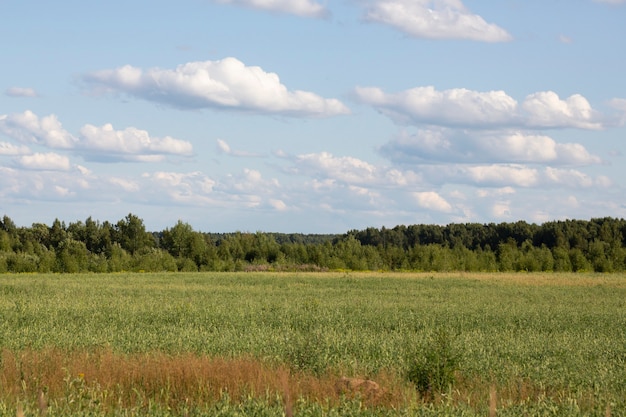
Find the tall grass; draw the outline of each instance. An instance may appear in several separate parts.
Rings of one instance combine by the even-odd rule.
[[[316,404],[328,404],[327,413],[344,405],[335,383],[341,376],[371,378],[379,384],[386,394],[352,406],[384,413],[380,408],[429,413],[431,409],[487,415],[494,406],[492,386],[497,394],[497,416],[555,407],[572,415],[626,414],[626,278],[616,275],[511,275],[351,274],[212,274],[18,275],[0,275],[0,404],[11,404],[13,416],[19,400],[37,410],[37,398],[43,391],[51,414],[69,400],[103,410],[118,409],[146,410],[153,405],[172,410],[189,405],[222,404],[227,393],[229,404],[249,404],[249,398],[258,398],[275,412],[286,413],[285,403],[291,403],[296,414]],[[438,389],[421,396],[406,374],[414,363],[432,365],[433,343],[439,334],[450,334],[455,356],[454,374]]]

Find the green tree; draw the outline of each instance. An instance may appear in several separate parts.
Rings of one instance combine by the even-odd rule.
[[[84,243],[70,238],[67,239],[60,243],[57,249],[57,272],[72,273],[83,272],[88,270],[89,258],[89,253]]]
[[[170,229],[164,229],[161,241],[161,246],[165,249],[172,255],[175,257],[190,257],[192,238],[194,233],[192,228],[187,222],[186,224],[179,219],[175,226]]]
[[[49,236],[50,245],[56,250],[62,242],[66,240],[67,236],[66,228],[64,223],[57,218],[54,221],[50,229]]]
[[[17,228],[13,220],[6,215],[5,214],[0,222],[0,229],[4,230],[6,232],[10,235],[15,235],[17,232]]]
[[[141,250],[151,248],[155,246],[154,237],[149,233],[146,230],[142,219],[131,213],[117,223],[117,230],[121,247],[127,251],[132,255],[134,255]]]

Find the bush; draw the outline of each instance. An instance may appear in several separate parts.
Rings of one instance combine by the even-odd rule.
[[[294,371],[301,371],[310,372],[320,377],[327,369],[327,365],[326,357],[319,332],[316,331],[309,334],[303,334],[297,333],[289,340],[286,354],[286,358],[289,365]]]
[[[446,331],[438,331],[422,353],[415,356],[409,360],[408,380],[415,384],[416,388],[422,395],[426,395],[447,390],[454,384],[456,378],[455,373],[459,370],[460,356],[454,346],[451,338]]]

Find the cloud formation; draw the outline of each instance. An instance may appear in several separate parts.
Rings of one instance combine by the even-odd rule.
[[[54,153],[33,153],[35,154],[21,156],[15,159],[15,162],[21,167],[25,169],[34,170],[59,171],[68,171],[71,167],[68,157]]]
[[[559,143],[548,136],[518,131],[468,131],[445,129],[422,129],[413,134],[402,132],[380,148],[380,153],[394,163],[401,164],[417,164],[446,162],[461,163],[484,163],[488,162],[505,163],[523,163],[565,165],[586,165],[602,163],[601,157],[590,154],[582,144],[572,143]]]
[[[237,157],[260,157],[264,155],[262,155],[250,152],[243,150],[238,150],[232,149],[228,143],[222,139],[217,139],[216,144],[216,148],[218,153],[226,154],[227,155]]]
[[[8,115],[0,115],[0,133],[24,143],[42,145],[50,148],[63,149],[68,149],[73,148],[76,144],[77,139],[64,129],[55,115],[51,115],[40,118],[30,110],[20,113],[16,113]]]
[[[213,0],[219,3],[231,4],[274,12],[292,14],[303,17],[321,18],[329,16],[329,12],[323,5],[311,0]]]
[[[5,91],[5,95],[9,96],[10,97],[37,97],[39,96],[37,92],[32,88],[15,87],[11,87],[6,90]]]
[[[64,129],[56,116],[52,114],[41,118],[28,109],[26,112],[7,115],[0,115],[0,133],[23,143],[38,145],[53,149],[59,149],[72,150],[83,155],[88,159],[97,159],[101,161],[122,160],[145,162],[155,162],[163,160],[166,155],[189,156],[193,155],[193,148],[190,142],[168,136],[161,138],[151,137],[147,131],[131,127],[121,130],[115,130],[111,124],[106,124],[100,127],[89,124],[84,125],[77,136],[73,135]],[[29,153],[25,147],[17,147],[8,143],[0,142],[0,155]]]
[[[190,156],[193,152],[192,143],[167,136],[163,138],[159,138],[151,137],[147,131],[131,127],[121,130],[115,130],[111,124],[106,124],[100,127],[87,124],[80,131],[80,139],[76,147],[98,154],[126,156],[133,156],[135,161],[140,156],[145,161],[147,156],[154,155],[158,157],[169,154],[170,155]]]
[[[12,156],[26,154],[30,154],[31,152],[29,148],[25,146],[16,146],[10,143],[6,142],[0,142],[0,155],[7,155]]]
[[[226,110],[234,110],[264,114],[274,114],[295,117],[326,117],[350,113],[349,109],[337,99],[325,99],[311,92],[296,90],[289,90],[282,84],[277,74],[268,72],[257,66],[247,66],[236,58],[230,58],[214,61],[190,62],[179,66],[172,70],[155,68],[144,70],[128,65],[116,69],[97,71],[83,76],[84,81],[107,92],[123,93],[150,101],[162,103],[184,109],[193,109],[208,108]]]
[[[486,22],[481,16],[471,13],[463,4],[461,0],[372,0],[366,10],[365,19],[371,21],[385,24],[393,27],[413,37],[433,39],[463,39],[486,42],[504,42],[509,41],[513,38],[506,30],[494,24]]]
[[[436,192],[432,191],[428,191],[424,192],[416,192],[412,194],[419,206],[426,209],[431,210],[447,213],[452,212],[452,205],[448,202]]]
[[[298,155],[292,158],[293,166],[288,171],[289,173],[309,176],[319,180],[329,180],[355,186],[400,187],[418,184],[421,180],[420,176],[411,170],[401,171],[394,168],[379,167],[354,157],[337,157],[328,152],[323,152]]]
[[[361,102],[372,106],[398,123],[406,125],[434,125],[455,127],[480,128],[521,127],[531,129],[559,128],[600,129],[604,127],[603,116],[596,112],[582,95],[576,94],[562,100],[555,92],[549,91],[529,94],[521,104],[503,91],[478,92],[466,89],[452,89],[440,91],[431,86],[413,88],[397,93],[385,93],[382,89],[375,87],[357,87],[355,91],[356,98]]]

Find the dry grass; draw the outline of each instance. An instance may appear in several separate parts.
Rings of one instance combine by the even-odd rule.
[[[626,288],[626,274],[620,273],[582,273],[534,272],[530,273],[524,272],[386,272],[347,272],[349,276],[356,278],[361,277],[370,277],[378,275],[396,278],[427,279],[464,279],[478,281],[484,281],[496,283],[535,286],[575,286],[593,286],[604,285],[617,288]],[[331,272],[320,276],[345,276],[345,274]]]
[[[127,355],[118,354],[109,350],[64,352],[58,349],[48,349],[42,351],[2,352],[0,359],[0,398],[4,401],[16,405],[19,415],[22,402],[33,404],[39,409],[40,415],[45,415],[50,404],[60,407],[79,401],[84,408],[95,405],[102,410],[143,407],[148,403],[173,409],[214,404],[226,394],[233,403],[252,397],[283,406],[286,416],[292,416],[294,404],[299,399],[333,406],[340,404],[345,397],[359,397],[364,405],[397,409],[425,402],[441,403],[450,401],[477,409],[488,410],[489,416],[495,416],[498,409],[543,398],[567,398],[570,392],[553,392],[526,379],[512,381],[497,386],[486,381],[468,380],[459,375],[453,391],[447,394],[437,394],[421,399],[415,388],[394,373],[381,373],[369,379],[345,378],[332,374],[317,376],[292,372],[286,367],[272,367],[254,359],[241,358],[225,359],[190,354],[168,355],[158,353]],[[611,408],[608,404],[605,415],[611,416]],[[593,400],[590,396],[588,406],[593,407]]]
[[[338,376],[329,374],[320,377],[299,373],[293,373],[288,368],[268,366],[257,360],[243,358],[229,359],[183,354],[174,356],[157,353],[137,355],[121,355],[108,350],[92,352],[83,351],[65,352],[58,349],[50,349],[42,351],[26,351],[15,353],[4,349],[0,361],[0,398],[17,404],[22,400],[32,401],[42,412],[52,402],[59,404],[67,402],[69,396],[96,403],[107,408],[120,407],[127,408],[140,406],[148,400],[166,407],[176,408],[182,404],[190,406],[212,404],[227,394],[235,402],[248,396],[282,402],[287,415],[292,412],[293,400],[302,398],[308,401],[332,404],[338,404],[344,396],[360,395],[365,403],[372,406],[384,406],[395,407],[405,404],[410,400],[411,390],[402,380],[390,374],[382,374],[375,376],[384,390],[384,395],[363,396],[358,389],[353,393],[337,389]]]

